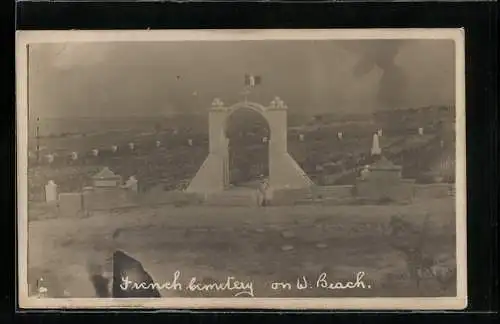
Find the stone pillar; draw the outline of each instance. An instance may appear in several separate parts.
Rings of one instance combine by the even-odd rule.
[[[226,174],[228,171],[228,143],[225,134],[225,124],[227,116],[227,109],[220,99],[215,99],[209,112],[209,154],[200,168],[186,190],[188,192],[199,192],[203,193],[208,192],[221,191],[226,188],[226,179],[229,180]]]
[[[276,97],[271,103],[266,112],[266,116],[271,131],[269,145],[269,185],[271,192],[276,189],[295,188],[302,188],[309,187],[312,183],[305,173],[295,161],[288,153],[287,148],[287,106],[280,98]]]

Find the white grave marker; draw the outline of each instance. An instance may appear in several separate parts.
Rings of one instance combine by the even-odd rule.
[[[188,145],[191,146],[193,145],[193,140],[192,139],[188,139]]]
[[[71,159],[73,160],[77,160],[78,158],[78,153],[76,152],[72,152],[71,155]]]
[[[342,132],[338,132],[337,135],[338,139],[341,140],[343,139],[343,133]]]
[[[267,143],[268,141],[268,137],[263,137],[262,140],[263,143]]]
[[[112,152],[115,153],[117,152],[118,148],[118,146],[114,145],[111,147]]]
[[[299,134],[299,141],[303,142],[304,140],[304,134]]]
[[[54,154],[47,154],[46,157],[47,161],[49,164],[53,163],[55,158]]]
[[[420,135],[424,135],[424,130],[421,126],[419,129],[418,127],[418,134]]]
[[[128,145],[130,150],[134,150],[134,148],[135,146],[133,142],[130,142]]]
[[[57,184],[55,184],[53,180],[49,180],[47,184],[46,186],[45,184],[45,194],[46,202],[49,203],[57,201]]]
[[[363,169],[361,171],[361,178],[363,179],[367,179],[369,172],[370,172],[369,167],[368,165],[365,165]]]
[[[377,132],[378,137],[382,137],[383,136],[383,132],[382,129],[379,129]]]
[[[92,155],[96,157],[99,155],[99,150],[97,149],[93,149],[92,151]]]
[[[161,143],[158,139],[156,142],[156,146],[158,149],[161,145]]]
[[[130,177],[126,182],[125,187],[133,191],[134,192],[138,192],[138,180],[134,177],[136,176],[130,176]]]

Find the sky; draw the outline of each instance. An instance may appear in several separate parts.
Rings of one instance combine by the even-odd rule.
[[[454,105],[455,79],[454,42],[445,40],[354,40],[274,41],[183,42],[75,43],[41,44],[30,45],[29,64],[29,103],[30,115],[42,118],[155,116],[186,112],[206,112],[216,96],[228,105],[243,100],[244,74],[261,75],[262,83],[253,90],[247,99],[266,105],[277,95],[285,101],[290,112],[315,114],[322,113],[368,113],[380,110],[418,107],[432,105]]]

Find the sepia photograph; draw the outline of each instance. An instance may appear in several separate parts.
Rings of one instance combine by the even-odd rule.
[[[265,309],[428,310],[464,309],[467,305],[465,130],[465,70],[463,29],[370,29],[290,30],[18,31],[17,36],[16,68],[17,82],[17,238],[19,307],[24,309],[95,308],[218,309]]]

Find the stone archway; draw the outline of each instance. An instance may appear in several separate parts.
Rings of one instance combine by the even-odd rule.
[[[229,140],[228,144],[229,154],[229,165],[230,181],[231,187],[246,188],[257,189],[258,180],[262,177],[269,178],[269,141],[271,136],[269,124],[265,118],[254,110],[246,108],[233,110],[226,120],[226,136]]]
[[[289,154],[287,150],[287,105],[277,96],[267,107],[253,102],[239,102],[228,107],[219,99],[215,99],[209,112],[209,154],[187,188],[187,192],[205,193],[223,191],[229,187],[229,143],[226,134],[227,119],[233,112],[239,109],[251,109],[262,115],[268,121],[271,137],[268,145],[269,149],[269,185],[272,190],[281,189],[292,189],[307,188],[313,185],[312,181]]]

